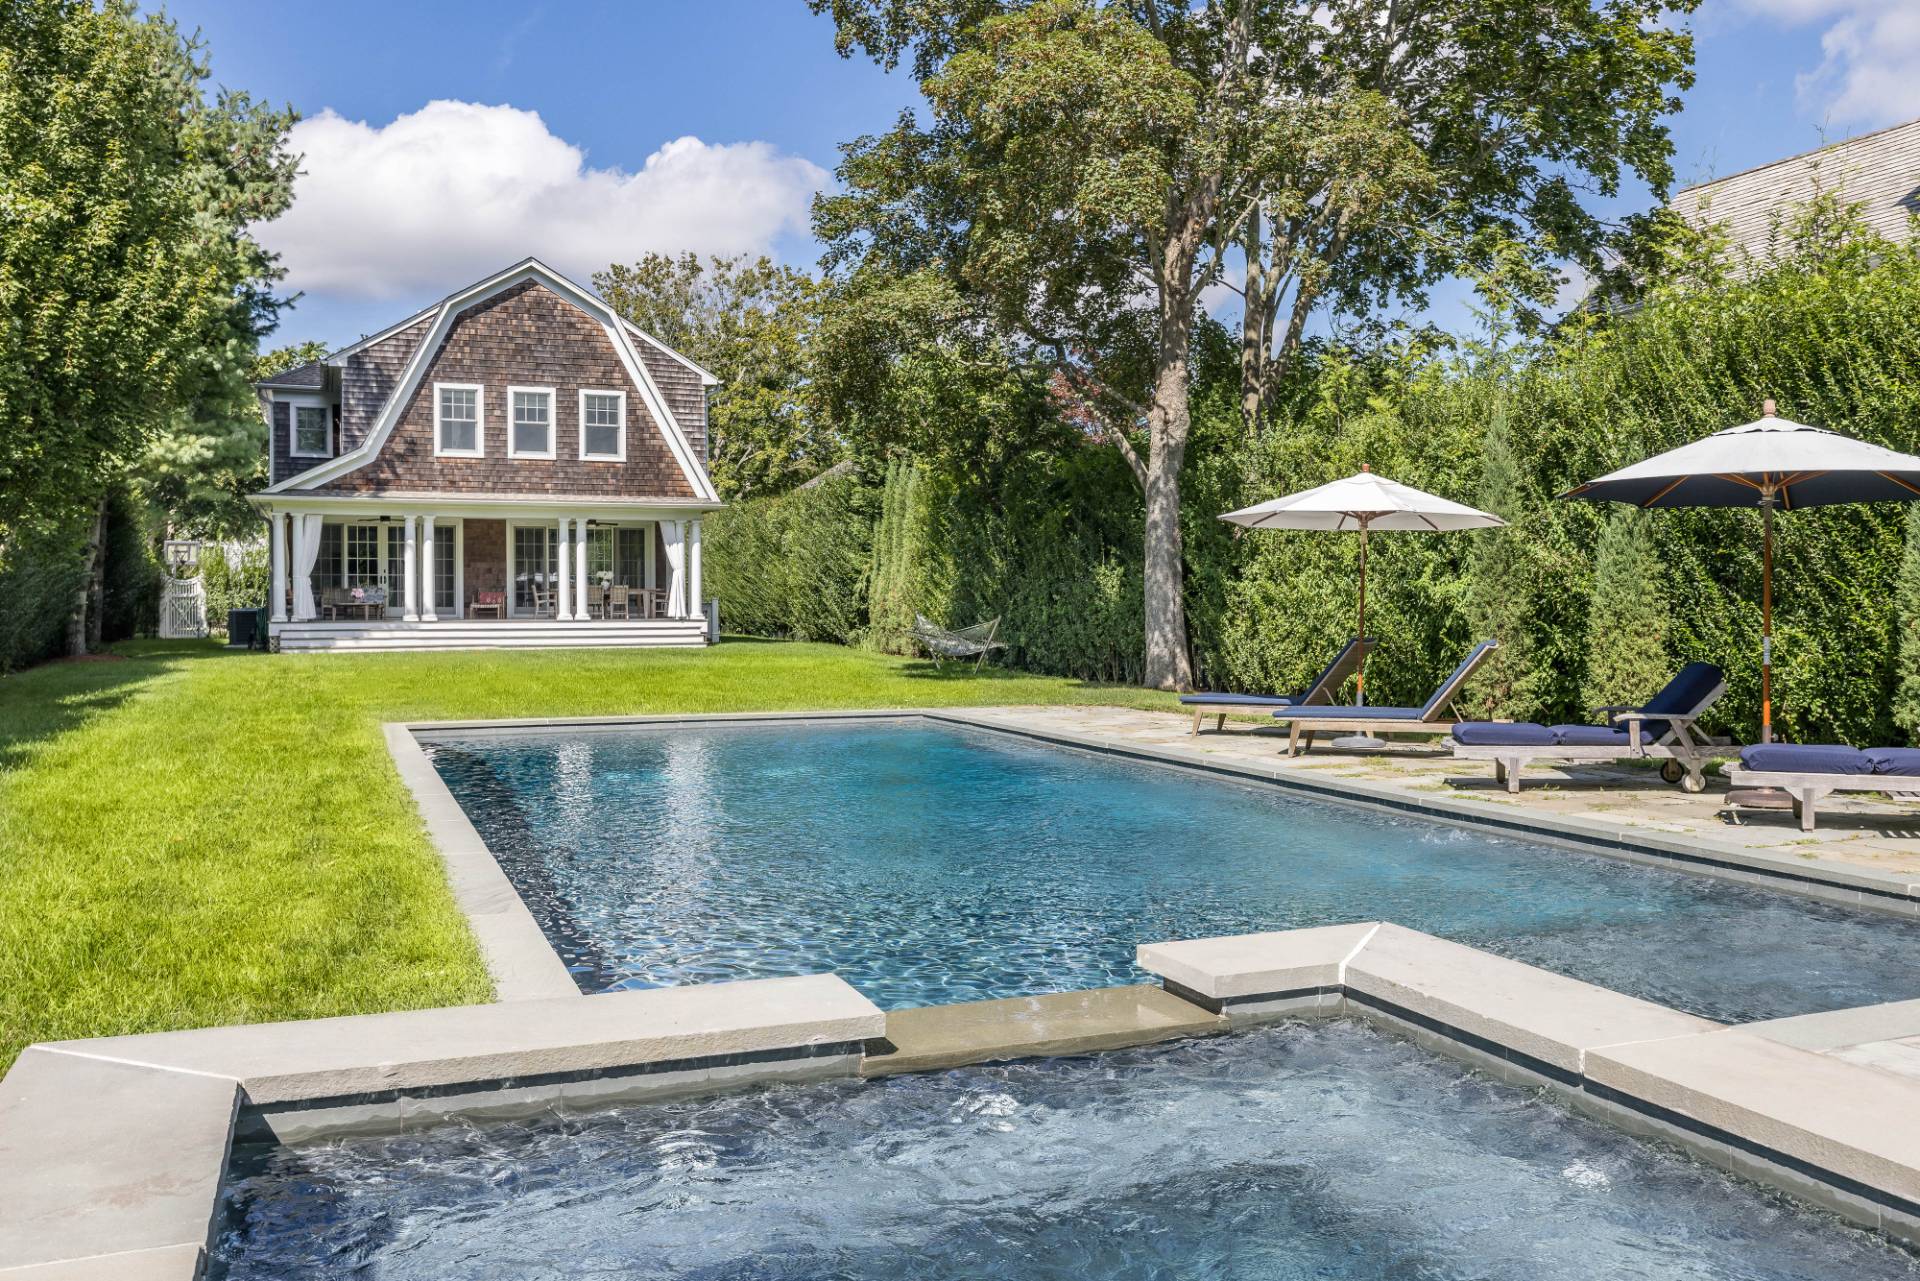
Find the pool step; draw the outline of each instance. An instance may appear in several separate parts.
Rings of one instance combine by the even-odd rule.
[[[899,1010],[887,1013],[886,1033],[894,1051],[865,1057],[861,1075],[872,1077],[1034,1056],[1067,1055],[1120,1048],[1227,1031],[1227,1021],[1153,985],[1116,987]]]

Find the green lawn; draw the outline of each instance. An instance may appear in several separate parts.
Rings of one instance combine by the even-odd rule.
[[[1164,695],[991,670],[980,675],[830,646],[738,641],[708,650],[277,656],[227,652],[210,643],[136,643],[120,648],[126,660],[51,664],[0,680],[0,1072],[32,1041],[484,1001],[490,984],[408,797],[393,773],[378,726],[386,720],[1053,702],[1169,706]]]

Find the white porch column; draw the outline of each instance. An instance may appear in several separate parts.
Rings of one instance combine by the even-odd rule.
[[[271,622],[287,622],[288,554],[286,530],[289,516],[276,510],[270,513],[271,608],[270,617]]]
[[[403,553],[403,617],[405,621],[418,621],[418,551],[417,528],[418,518],[411,513],[402,517],[404,534]]]
[[[557,522],[557,546],[555,558],[557,565],[557,581],[551,585],[554,589],[555,618],[561,620],[571,620],[574,616],[571,586],[571,564],[572,554],[569,536],[572,519],[562,515]]]
[[[438,621],[435,610],[436,585],[435,568],[435,542],[434,519],[431,513],[421,515],[420,577],[421,586],[419,614],[421,621],[430,622]]]
[[[688,616],[694,618],[704,618],[704,599],[702,593],[702,522],[696,519],[687,524],[687,551],[688,565],[687,574],[689,598]]]
[[[575,519],[576,535],[575,555],[576,559],[575,589],[576,593],[576,617],[583,620],[590,617],[588,602],[588,532],[586,518],[579,517]]]

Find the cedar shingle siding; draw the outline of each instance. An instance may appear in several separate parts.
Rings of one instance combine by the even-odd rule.
[[[553,494],[692,499],[696,496],[599,322],[537,282],[526,282],[459,313],[377,458],[311,492],[322,493],[416,492]],[[364,439],[387,393],[376,388],[391,388],[429,325],[424,322],[350,357],[343,388],[349,448]],[[436,458],[433,451],[434,382],[483,384],[484,458]],[[626,461],[622,463],[579,460],[579,389],[626,389]],[[554,387],[554,461],[508,458],[509,385]],[[633,340],[678,418],[687,404],[683,428],[704,434],[704,393],[698,376],[638,338]]]
[[[632,343],[648,372],[660,389],[669,409],[687,436],[696,456],[703,464],[708,461],[706,433],[706,390],[701,376],[673,357],[662,351],[647,339],[631,334]]]
[[[356,448],[365,441],[368,431],[403,376],[406,366],[432,326],[433,316],[428,314],[412,325],[347,357],[341,373],[341,392],[343,451]]]

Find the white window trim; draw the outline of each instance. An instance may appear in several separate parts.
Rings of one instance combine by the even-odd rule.
[[[579,440],[579,458],[584,461],[626,462],[627,454],[626,448],[627,428],[627,397],[624,389],[601,388],[580,388],[578,396],[578,412],[577,421]],[[617,450],[612,454],[590,453],[587,448],[587,430],[586,415],[587,399],[589,395],[616,397],[618,403]]]
[[[331,406],[323,397],[309,396],[287,397],[285,401],[289,406],[287,451],[290,458],[312,458],[329,459],[335,456],[332,449],[333,429]],[[301,450],[298,446],[298,413],[301,408],[319,409],[324,416],[327,448],[318,452]]]
[[[435,457],[480,458],[485,457],[484,442],[485,433],[484,386],[477,384],[435,382],[433,386],[433,415],[434,453]],[[475,448],[471,450],[444,448],[442,444],[442,390],[471,391],[475,393]]]
[[[515,459],[554,460],[557,456],[557,396],[555,387],[509,386],[506,390],[505,415],[506,420],[508,457]],[[544,451],[524,451],[516,448],[515,396],[522,393],[546,395],[549,404],[548,433],[548,448]]]

